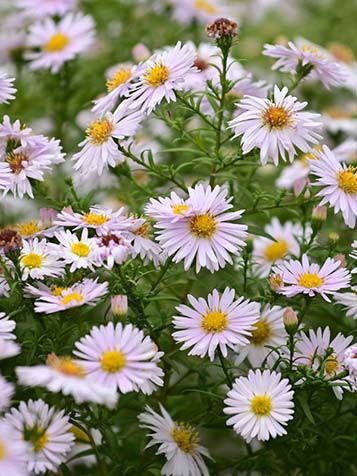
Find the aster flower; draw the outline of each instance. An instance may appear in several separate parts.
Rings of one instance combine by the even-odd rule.
[[[28,472],[26,466],[26,459],[28,448],[27,444],[17,437],[16,431],[13,427],[3,420],[0,420],[0,474],[3,476],[11,475],[12,476],[28,476]]]
[[[30,447],[30,451],[27,457],[27,461],[28,471],[32,474],[39,474],[48,471],[56,472],[61,463],[65,462],[66,458],[74,443],[74,435],[68,431],[71,427],[68,416],[64,414],[64,410],[58,411],[53,407],[49,407],[42,399],[34,401],[30,399],[27,403],[21,401],[18,409],[12,408],[10,412],[5,415],[5,419],[13,428],[16,439],[22,439],[29,442]]]
[[[57,73],[66,61],[72,60],[89,49],[93,42],[94,38],[94,23],[92,18],[87,15],[85,16],[80,13],[68,13],[57,23],[48,17],[30,26],[28,39],[27,43],[29,47],[38,50],[26,53],[25,58],[30,61],[30,68],[34,70],[41,69],[50,69],[52,73]]]
[[[308,152],[312,145],[316,144],[323,138],[318,134],[322,124],[316,121],[321,115],[302,111],[308,104],[299,102],[296,97],[288,95],[288,90],[287,86],[281,90],[275,85],[273,99],[245,96],[237,105],[237,116],[228,123],[235,133],[235,137],[242,136],[242,148],[243,154],[247,154],[257,146],[260,150],[260,160],[264,166],[270,158],[277,167],[280,157],[286,162],[286,155],[291,163],[298,151]]]
[[[0,339],[11,340],[16,340],[16,336],[12,333],[16,327],[16,323],[15,321],[10,319],[5,313],[1,312],[0,313]]]
[[[182,344],[181,349],[185,350],[192,347],[188,355],[199,355],[202,359],[207,353],[213,362],[217,346],[225,357],[227,356],[227,347],[233,349],[238,345],[244,346],[248,344],[255,324],[259,317],[259,303],[251,302],[241,297],[235,301],[235,291],[227,287],[221,296],[215,288],[212,293],[208,295],[208,299],[201,298],[197,299],[190,295],[186,296],[191,306],[181,305],[175,308],[182,315],[173,317],[173,325],[176,330],[172,335],[175,341]]]
[[[163,454],[167,460],[160,473],[166,476],[209,476],[208,470],[204,461],[203,456],[210,458],[208,450],[200,444],[199,434],[194,428],[187,423],[179,422],[174,422],[169,414],[160,403],[160,410],[161,414],[156,412],[149,406],[145,407],[145,412],[141,413],[138,417],[141,427],[149,429],[151,441],[147,444],[146,448],[156,445],[160,445],[156,454]]]
[[[119,322],[115,327],[111,321],[107,326],[93,327],[90,333],[75,344],[76,349],[73,353],[80,359],[80,365],[83,366],[91,379],[107,388],[117,389],[122,393],[133,391],[142,391],[149,394],[153,389],[151,385],[148,393],[147,382],[151,382],[158,386],[163,386],[162,376],[163,372],[157,365],[159,358],[163,355],[149,337],[145,337],[144,333],[130,324],[124,326]]]
[[[145,212],[147,216],[156,220],[168,220],[172,222],[176,222],[178,220],[182,217],[188,215],[190,210],[186,200],[178,196],[175,192],[171,192],[170,197],[160,197],[156,199],[151,198],[149,202],[145,207]]]
[[[152,232],[152,228],[149,222],[143,218],[139,218],[137,219],[133,218],[132,223],[124,233],[125,236],[131,244],[133,248],[132,253],[133,258],[140,257],[143,261],[145,265],[151,260],[156,268],[165,261],[162,249],[157,243],[152,240],[153,235]]]
[[[319,179],[311,185],[323,187],[317,194],[317,197],[322,197],[320,205],[328,204],[334,208],[335,215],[341,211],[345,224],[351,228],[355,228],[357,213],[357,173],[356,168],[339,162],[332,151],[327,146],[323,146],[322,151],[317,153],[318,159],[310,161],[311,174],[315,175]]]
[[[83,268],[93,270],[97,263],[95,251],[96,247],[96,242],[95,238],[88,238],[88,228],[83,228],[80,238],[75,234],[70,232],[69,230],[56,232],[55,235],[60,244],[49,244],[49,247],[52,253],[63,258],[65,264],[70,264],[70,272]]]
[[[38,365],[30,367],[21,366],[16,368],[16,372],[19,383],[24,386],[35,387],[39,386],[47,388],[50,392],[57,393],[61,392],[65,395],[71,395],[78,404],[85,402],[90,402],[98,404],[102,404],[112,408],[116,405],[118,395],[114,388],[105,387],[87,376],[86,369],[77,361],[69,357],[59,357],[52,353],[48,357],[45,365]]]
[[[0,374],[0,413],[7,409],[9,406],[12,398],[15,392],[15,386],[11,383],[7,382],[5,378]]]
[[[272,350],[270,347],[279,348],[286,344],[288,335],[285,330],[283,317],[284,315],[284,308],[277,306],[272,306],[266,305],[260,310],[259,320],[256,322],[249,338],[249,344],[244,346],[238,345],[236,351],[238,354],[234,364],[239,365],[246,357],[254,368],[262,365],[263,361],[266,359],[270,367],[280,355]]]
[[[357,390],[357,343],[346,349],[343,356],[343,365],[345,369],[349,371],[349,375],[347,379],[350,385],[349,390],[356,392]]]
[[[264,231],[274,238],[275,242],[268,238],[261,236],[254,237],[253,246],[253,259],[254,263],[253,270],[256,275],[262,278],[266,277],[269,275],[272,265],[282,263],[283,259],[288,255],[299,256],[300,252],[299,244],[297,238],[301,236],[303,232],[302,228],[300,224],[295,224],[289,221],[283,224],[274,216],[269,224],[264,227]]]
[[[96,239],[95,258],[98,263],[111,270],[115,264],[121,264],[133,253],[133,248],[129,241],[121,236],[121,234],[117,232],[113,232],[106,235],[103,235],[97,238]]]
[[[220,0],[170,0],[170,2],[174,8],[173,16],[180,23],[185,24],[189,24],[194,21],[204,24],[212,21],[219,16],[224,14],[225,11]]]
[[[143,115],[141,111],[132,112],[128,110],[128,101],[123,101],[113,114],[109,112],[104,116],[93,121],[86,130],[86,139],[78,145],[83,149],[71,158],[75,162],[74,167],[75,170],[80,170],[82,174],[87,174],[96,170],[99,176],[103,173],[103,170],[109,167],[115,167],[126,159],[119,150],[115,140],[121,140],[127,137],[133,136],[138,128]]]
[[[130,98],[132,102],[130,108],[145,111],[148,115],[165,98],[167,102],[176,101],[175,91],[182,90],[185,76],[195,70],[193,65],[195,60],[196,54],[192,47],[188,45],[182,46],[180,41],[175,47],[160,53],[155,54],[146,62],[144,71],[140,76],[136,85],[131,89]]]
[[[94,279],[85,279],[81,282],[76,283],[68,287],[63,287],[55,286],[51,288],[41,283],[38,283],[37,287],[30,285],[25,286],[25,291],[28,296],[36,298],[34,309],[35,312],[49,314],[84,305],[95,305],[101,297],[102,297],[108,292],[108,282],[98,283],[98,278]]]
[[[50,0],[52,1],[44,0],[15,0],[15,5],[24,11],[25,15],[32,17],[61,16],[60,17],[69,11],[75,9],[79,0]]]
[[[287,422],[293,418],[294,408],[293,397],[294,393],[288,379],[282,379],[281,374],[274,371],[266,370],[262,372],[259,369],[255,371],[250,370],[247,377],[240,377],[234,381],[233,387],[228,393],[225,402],[224,414],[232,415],[227,421],[227,425],[232,425],[235,432],[241,435],[245,440],[249,442],[255,437],[259,440],[265,441],[276,436],[281,436],[287,433],[285,427]]]
[[[53,237],[55,230],[56,232],[57,227],[53,225],[53,221],[57,215],[57,211],[53,209],[42,208],[40,211],[40,219],[36,220],[32,220],[17,224],[16,229],[20,234],[22,238],[27,239],[41,236],[42,237]]]
[[[332,86],[341,86],[347,81],[347,69],[340,63],[336,62],[330,54],[325,50],[305,40],[301,39],[295,44],[289,41],[288,46],[278,45],[272,45],[266,44],[263,54],[277,59],[276,63],[273,65],[273,69],[278,69],[284,72],[296,74],[299,66],[306,67],[311,67],[311,72],[309,76],[320,80],[328,90]]]
[[[23,246],[20,253],[19,260],[23,281],[27,280],[29,276],[34,279],[38,279],[40,280],[47,276],[48,277],[54,277],[61,276],[64,272],[64,263],[58,259],[59,254],[54,254],[49,243],[43,238],[40,242],[37,237],[30,241],[23,240]]]
[[[357,319],[357,286],[352,286],[351,288],[352,292],[339,293],[335,293],[334,296],[335,302],[344,306],[346,311],[346,315],[355,319]]]
[[[8,103],[11,100],[15,99],[16,88],[12,87],[15,80],[15,78],[9,78],[4,74],[0,74],[0,104]]]
[[[232,197],[227,199],[227,190],[217,185],[212,191],[210,186],[200,184],[188,189],[189,196],[186,202],[191,213],[183,215],[176,221],[165,219],[159,220],[155,226],[159,229],[157,238],[161,246],[176,263],[184,260],[184,269],[188,270],[196,258],[196,272],[200,271],[201,267],[206,267],[213,272],[233,261],[230,254],[238,255],[240,250],[245,244],[247,225],[232,223],[242,216],[243,210],[232,212],[226,212],[233,207],[230,203]]]

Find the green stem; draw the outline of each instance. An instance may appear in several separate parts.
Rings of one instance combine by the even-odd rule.
[[[220,348],[218,348],[218,356],[220,361],[221,367],[224,373],[226,378],[227,384],[231,389],[233,385],[231,377],[227,368],[226,365],[225,359]]]

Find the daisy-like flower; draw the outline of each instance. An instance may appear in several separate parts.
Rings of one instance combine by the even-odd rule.
[[[327,294],[333,294],[337,291],[343,288],[349,287],[351,276],[348,270],[341,266],[340,261],[335,261],[331,258],[327,258],[322,267],[315,263],[310,263],[308,257],[305,253],[302,257],[302,261],[296,260],[285,261],[280,265],[274,267],[272,272],[282,276],[283,285],[278,292],[288,297],[292,297],[301,293],[306,294],[311,297],[320,294],[326,301],[331,302]]]
[[[102,175],[104,169],[111,167],[115,167],[126,159],[119,150],[117,145],[114,139],[120,140],[134,135],[140,124],[143,115],[141,111],[132,112],[128,110],[128,101],[123,101],[113,114],[109,112],[104,116],[93,121],[86,130],[86,139],[78,145],[83,149],[71,158],[75,162],[74,167],[75,170],[80,170],[82,174],[92,173],[95,169],[99,175]]]
[[[15,80],[15,78],[9,78],[4,74],[0,74],[0,104],[8,103],[11,100],[15,99],[16,88],[12,87]]]
[[[27,457],[27,463],[28,469],[31,474],[38,474],[48,472],[56,472],[60,464],[66,461],[67,456],[74,444],[74,435],[69,432],[71,425],[69,422],[69,417],[63,411],[58,411],[53,407],[49,407],[42,399],[34,401],[30,399],[27,403],[21,401],[18,409],[12,408],[10,412],[5,415],[5,421],[9,423],[13,428],[17,439],[22,439],[28,442],[30,447],[30,451]]]
[[[24,386],[35,387],[39,386],[47,388],[50,392],[57,393],[61,392],[65,395],[72,395],[76,403],[90,402],[105,405],[112,408],[117,404],[118,395],[114,388],[105,387],[87,376],[86,369],[77,361],[69,357],[59,357],[52,353],[48,357],[45,365],[38,365],[30,367],[25,367],[21,366],[16,368],[16,373],[20,384]]]
[[[98,283],[98,278],[94,279],[84,279],[83,282],[76,283],[68,287],[63,287],[55,286],[51,288],[39,282],[37,287],[28,284],[25,288],[26,293],[31,297],[35,297],[36,299],[34,308],[35,312],[48,314],[65,310],[67,309],[84,305],[95,305],[99,299],[107,293],[108,289],[108,282]]]
[[[277,306],[273,306],[265,305],[260,312],[259,320],[256,322],[249,338],[249,344],[244,346],[239,345],[236,350],[238,354],[234,364],[239,365],[246,357],[254,368],[262,365],[263,361],[267,358],[267,361],[270,367],[280,355],[272,350],[271,347],[278,348],[286,344],[288,335],[285,330],[283,316],[284,312],[284,308]]]
[[[143,261],[145,265],[149,262],[152,261],[155,267],[160,266],[165,260],[162,249],[153,239],[152,227],[148,221],[143,218],[139,218],[137,219],[133,218],[132,223],[123,234],[129,241],[133,247],[132,254],[133,258],[140,257]]]
[[[343,358],[343,364],[344,368],[348,370],[349,374],[347,379],[352,388],[352,391],[357,392],[357,344],[355,344],[350,347],[348,347],[344,353]]]
[[[28,46],[37,50],[26,53],[25,58],[30,61],[30,68],[34,70],[41,69],[50,69],[52,73],[57,73],[61,68],[65,62],[72,60],[89,49],[93,42],[94,38],[94,23],[92,18],[87,15],[85,16],[80,13],[67,13],[57,24],[52,18],[48,17],[30,26],[29,34],[27,42]]]
[[[186,203],[189,208],[190,213],[182,213],[187,210],[176,209],[176,214],[180,214],[180,219],[176,221],[168,219],[160,219],[155,226],[159,229],[157,238],[161,246],[176,263],[184,260],[184,267],[187,271],[196,258],[196,272],[200,271],[201,267],[206,267],[212,272],[224,267],[228,263],[234,262],[229,254],[238,255],[241,248],[247,244],[243,241],[247,235],[247,226],[233,222],[242,217],[243,210],[228,212],[232,207],[230,203],[232,197],[227,199],[227,190],[217,185],[213,190],[208,186],[200,184],[188,189],[189,196]]]
[[[1,312],[0,313],[0,339],[11,340],[16,340],[16,336],[12,333],[16,327],[16,323],[15,321],[10,319],[5,313]]]
[[[68,231],[70,230],[56,232],[55,235],[60,244],[49,244],[52,253],[63,258],[65,264],[70,264],[70,272],[83,268],[93,270],[97,263],[95,251],[96,246],[96,242],[95,238],[88,238],[88,228],[83,228],[80,238],[75,234]]]
[[[16,7],[23,9],[25,14],[31,17],[62,16],[69,11],[75,9],[79,0],[77,0],[15,0]]]
[[[355,228],[357,213],[357,171],[356,167],[350,166],[339,162],[332,151],[327,146],[323,146],[322,151],[317,153],[318,160],[311,160],[310,163],[311,174],[315,175],[318,179],[312,185],[323,187],[317,194],[317,197],[322,197],[320,205],[328,204],[334,208],[335,215],[341,211],[345,224],[351,228]]]
[[[189,45],[182,45],[179,41],[175,47],[160,53],[155,54],[146,62],[144,70],[140,76],[136,85],[132,87],[130,95],[131,103],[130,108],[145,111],[148,115],[165,98],[167,102],[176,101],[175,91],[183,90],[185,76],[195,71],[194,64],[196,54],[193,48]]]
[[[0,474],[3,476],[29,476],[26,465],[26,459],[28,452],[28,446],[23,440],[17,437],[17,432],[13,427],[3,420],[0,420]]]
[[[286,155],[291,163],[298,151],[308,152],[312,145],[316,144],[323,138],[318,134],[322,124],[317,120],[321,115],[302,111],[308,104],[299,102],[296,97],[288,95],[288,90],[286,86],[281,90],[275,85],[273,99],[245,96],[238,104],[237,116],[228,123],[235,133],[235,137],[242,136],[242,150],[245,155],[256,147],[260,148],[260,160],[264,166],[270,158],[277,167],[280,157],[286,162]]]
[[[180,23],[185,24],[189,24],[194,21],[204,24],[208,23],[220,16],[224,15],[225,11],[220,0],[170,0],[170,2],[174,7],[174,18]]]
[[[40,220],[35,220],[27,221],[16,225],[16,229],[20,234],[22,238],[26,239],[33,238],[37,236],[48,237],[53,237],[55,230],[56,232],[57,227],[53,225],[53,221],[57,215],[57,211],[53,209],[46,208],[42,208],[40,211]]]
[[[302,229],[300,224],[294,224],[289,221],[283,224],[275,217],[274,217],[269,225],[264,226],[264,230],[276,240],[274,241],[262,236],[255,237],[253,243],[253,255],[254,265],[253,270],[256,275],[262,278],[268,277],[273,264],[280,264],[287,255],[299,256],[300,252],[300,248],[297,240],[302,234]]]
[[[227,421],[227,425],[232,425],[235,432],[241,435],[245,440],[249,442],[255,437],[259,440],[265,441],[276,436],[281,436],[287,433],[285,427],[287,422],[293,418],[294,409],[293,395],[294,393],[288,379],[282,379],[281,374],[274,371],[266,370],[262,372],[259,369],[255,371],[250,370],[247,377],[240,377],[234,381],[233,387],[228,393],[225,402],[224,414],[232,415]]]
[[[41,280],[45,277],[56,277],[61,276],[64,272],[64,263],[58,259],[59,254],[52,253],[51,246],[44,238],[40,242],[37,237],[33,239],[35,240],[29,241],[24,240],[22,249],[20,253],[19,260],[23,281],[27,280],[29,276],[32,278]]]
[[[145,207],[145,211],[146,215],[158,221],[161,220],[169,220],[175,222],[181,218],[189,213],[189,206],[186,200],[178,196],[175,192],[171,192],[170,197],[160,197],[156,199],[151,198],[149,202]]]
[[[345,351],[353,340],[353,336],[344,337],[340,332],[332,341],[329,326],[324,329],[319,328],[315,331],[311,329],[308,334],[301,332],[296,343],[294,358],[294,362],[295,366],[303,364],[316,370],[323,366],[325,378],[328,380],[333,378],[344,370],[343,361]],[[343,386],[333,386],[333,390],[337,398],[342,399]],[[333,383],[338,383],[335,379]]]
[[[343,305],[345,308],[347,317],[353,317],[351,318],[357,319],[357,286],[352,286],[351,288],[352,292],[339,293],[335,293],[334,296],[335,301],[339,304]]]
[[[173,334],[174,340],[182,345],[180,349],[185,350],[192,347],[188,355],[199,355],[202,359],[206,354],[213,361],[218,346],[223,355],[227,356],[227,348],[233,349],[238,345],[244,346],[248,344],[255,324],[259,317],[259,304],[242,298],[235,300],[235,291],[227,287],[221,296],[215,288],[212,293],[208,295],[208,299],[200,298],[196,299],[191,295],[186,296],[191,306],[181,305],[175,308],[182,315],[173,317],[173,325],[176,330]]]
[[[311,67],[310,77],[318,79],[322,82],[324,86],[328,89],[332,86],[339,86],[344,85],[348,77],[347,69],[340,63],[336,62],[330,54],[325,50],[305,40],[302,39],[297,41],[296,46],[293,42],[289,42],[288,46],[278,45],[272,45],[266,44],[263,54],[277,59],[276,63],[273,65],[273,69],[278,69],[284,72],[296,74],[297,70],[299,66],[306,67]]]
[[[111,322],[105,326],[93,327],[90,333],[75,344],[76,349],[73,354],[80,358],[80,365],[84,367],[89,377],[96,382],[106,388],[118,389],[122,393],[133,391],[142,391],[150,394],[153,388],[148,392],[147,382],[151,382],[158,386],[162,386],[163,371],[157,364],[163,353],[158,351],[157,347],[149,337],[145,337],[144,333],[130,324],[125,326],[119,323],[115,326]]]
[[[167,460],[160,473],[166,476],[209,476],[208,470],[204,461],[203,456],[210,458],[210,455],[207,449],[201,445],[197,430],[187,423],[173,421],[171,417],[164,407],[160,404],[160,410],[161,414],[156,412],[149,406],[145,407],[145,412],[141,413],[138,417],[141,427],[149,429],[151,441],[147,444],[146,448],[156,445],[160,445],[156,454],[163,454]]]
[[[14,396],[15,390],[15,386],[11,383],[7,382],[4,377],[0,374],[0,413],[7,409],[9,407],[13,394]]]
[[[129,241],[124,238],[117,232],[113,232],[106,235],[103,235],[96,239],[96,243],[97,245],[95,251],[96,261],[108,269],[112,269],[115,264],[121,264],[133,253],[133,248]]]

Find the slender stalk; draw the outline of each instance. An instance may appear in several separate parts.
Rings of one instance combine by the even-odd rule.
[[[230,388],[232,388],[233,385],[231,377],[227,368],[226,365],[225,359],[220,348],[218,348],[218,356],[220,361],[221,367],[225,375],[227,383]]]

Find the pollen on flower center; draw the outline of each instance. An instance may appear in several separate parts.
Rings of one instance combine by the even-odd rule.
[[[113,124],[110,120],[106,119],[98,119],[90,124],[86,130],[86,134],[90,142],[94,144],[99,145],[104,143],[108,140],[112,133],[114,128]]]
[[[84,299],[82,294],[75,292],[73,292],[63,296],[60,301],[62,303],[60,304],[66,305],[74,301],[78,303],[82,302],[83,300]]]
[[[20,234],[25,237],[34,235],[35,234],[41,231],[41,229],[36,221],[31,221],[29,222],[17,225],[17,228]]]
[[[156,63],[154,66],[147,69],[144,75],[144,79],[146,83],[153,87],[158,87],[162,85],[168,80],[170,73],[169,68],[162,63]]]
[[[72,243],[71,246],[71,251],[75,254],[80,257],[84,257],[88,256],[90,252],[90,248],[87,244],[80,242],[76,243]]]
[[[0,441],[0,462],[2,458],[3,459],[4,459],[6,455],[6,452],[4,447],[1,443]]]
[[[48,52],[52,52],[50,53],[61,51],[70,43],[70,39],[66,34],[59,32],[54,34],[44,46],[43,49]]]
[[[113,77],[106,82],[106,84],[108,92],[112,91],[121,85],[127,82],[132,76],[132,68],[130,67],[127,68],[123,65],[119,67],[119,68]]]
[[[214,333],[224,331],[227,325],[227,319],[226,314],[220,311],[211,311],[206,314],[203,319],[201,325],[202,329],[203,329],[207,332]]]
[[[270,415],[270,413],[272,409],[272,402],[271,398],[264,394],[265,395],[260,395],[254,396],[252,400],[251,401],[251,410],[255,415],[259,417],[266,416]]]
[[[85,224],[89,225],[98,226],[102,225],[107,222],[108,222],[108,216],[104,214],[98,214],[91,212],[87,213],[85,213],[82,218],[82,220]]]
[[[145,238],[149,238],[150,236],[151,229],[152,229],[150,224],[148,223],[144,223],[134,231],[134,234],[141,237]]]
[[[338,172],[337,177],[338,183],[338,187],[346,193],[352,195],[353,195],[357,194],[357,177],[355,173],[354,169],[350,168],[349,169],[342,171]]]
[[[271,128],[269,129],[278,129],[283,128],[291,124],[291,115],[290,111],[285,108],[281,106],[276,106],[272,104],[263,112],[263,122]]]
[[[312,288],[320,287],[323,283],[324,279],[318,276],[318,274],[314,273],[305,273],[300,276],[298,280],[298,284],[303,287],[311,289]]]
[[[115,350],[113,351],[109,351],[103,354],[100,363],[103,370],[109,373],[114,373],[120,370],[124,367],[126,363],[126,359],[122,352]]]
[[[37,435],[34,436],[31,440],[33,444],[33,449],[36,453],[37,452],[43,449],[46,445],[48,441],[48,437],[45,431],[40,427],[38,427],[37,430]]]
[[[183,452],[188,453],[192,453],[196,449],[199,444],[199,439],[198,434],[196,430],[186,423],[176,423],[171,433],[173,439],[177,445]]]
[[[324,54],[316,47],[311,45],[303,44],[301,48],[301,51],[305,53],[310,53],[320,59],[324,59],[325,58],[325,54]]]
[[[22,257],[21,260],[22,264],[26,267],[31,269],[40,267],[42,263],[43,259],[42,256],[36,253],[29,253],[29,254]]]
[[[289,249],[287,243],[283,240],[281,241],[274,242],[267,246],[264,252],[265,260],[273,262],[283,257],[288,253]]]
[[[187,211],[189,207],[185,204],[176,204],[171,206],[173,213],[178,215],[182,215],[184,211]]]
[[[325,364],[325,370],[327,374],[331,376],[336,374],[338,367],[338,363],[336,359],[336,358],[331,355],[327,357]]]
[[[55,286],[51,288],[52,295],[55,296],[60,296],[64,290],[69,289],[65,287]]]
[[[255,345],[260,345],[267,341],[271,334],[271,329],[269,323],[264,320],[259,320],[254,326],[254,328],[251,333],[251,337],[249,338],[250,342],[251,343]]]
[[[190,228],[192,233],[201,238],[208,238],[212,236],[216,230],[216,222],[213,217],[207,214],[203,214],[201,215],[197,215],[192,218],[190,222]]]
[[[13,173],[17,175],[18,174],[25,168],[24,164],[28,162],[29,158],[22,152],[17,153],[11,152],[6,156],[5,160],[9,165],[10,168]]]
[[[206,0],[195,0],[195,5],[194,3],[195,8],[196,8],[210,14],[214,14],[218,13],[218,11],[216,7]]]
[[[69,357],[57,357],[57,354],[51,353],[47,358],[46,362],[48,366],[61,373],[66,375],[80,378],[84,378],[86,373],[84,368],[75,362]]]

